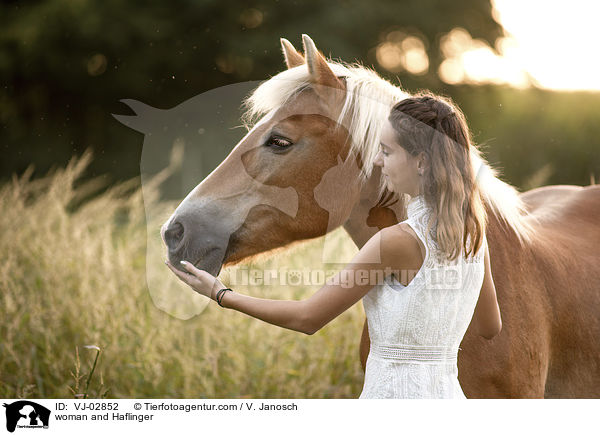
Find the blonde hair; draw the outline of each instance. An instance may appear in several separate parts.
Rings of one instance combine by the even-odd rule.
[[[423,93],[407,98],[394,105],[388,118],[397,134],[398,144],[414,157],[424,153],[428,162],[422,177],[424,199],[433,210],[429,228],[436,224],[436,241],[441,250],[447,255],[449,260],[456,259],[463,249],[466,257],[475,255],[483,243],[487,222],[487,216],[482,195],[470,157],[472,144],[469,130],[463,113],[448,99],[428,93]]]
[[[347,89],[347,97],[337,123],[346,127],[352,140],[350,155],[359,155],[364,164],[360,176],[362,182],[366,182],[372,175],[373,165],[378,153],[381,133],[393,105],[409,97],[407,93],[378,76],[375,72],[357,64],[351,65],[331,61],[327,63],[337,77],[344,77]],[[534,232],[530,221],[535,218],[529,214],[516,189],[499,178],[500,173],[486,161],[476,147],[471,146],[471,164],[477,172],[478,187],[490,213],[516,235],[520,244],[531,242]],[[285,70],[260,85],[245,101],[244,121],[248,126],[269,113],[282,107],[310,85],[310,75],[305,64],[297,67]],[[385,180],[380,176],[378,194],[385,194]]]

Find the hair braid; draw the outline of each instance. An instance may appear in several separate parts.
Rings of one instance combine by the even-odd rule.
[[[449,100],[429,93],[425,93],[401,101],[393,107],[389,119],[398,135],[398,142],[410,155],[416,156],[424,152],[429,162],[423,175],[423,193],[426,201],[432,206],[434,213],[430,226],[437,224],[436,233],[438,245],[452,261],[464,250],[465,255],[474,255],[482,244],[486,226],[486,216],[481,193],[477,184],[470,157],[471,138],[463,113]],[[471,243],[467,244],[470,236]]]

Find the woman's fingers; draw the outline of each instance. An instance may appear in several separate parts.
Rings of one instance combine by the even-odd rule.
[[[190,263],[185,261],[181,261],[181,264],[185,271],[181,271],[174,266],[166,259],[165,263],[178,278],[190,286],[193,290],[210,298],[213,299],[214,288],[219,287],[217,290],[224,287],[218,280],[207,272],[199,269]]]
[[[180,260],[181,265],[190,273],[194,275],[197,275],[197,271],[198,273],[200,270],[190,263],[186,261],[182,260],[181,262]]]
[[[187,284],[190,284],[189,280],[191,276],[187,273],[180,270],[176,268],[167,260],[168,261],[165,261],[166,264],[175,275],[176,275],[183,281]]]

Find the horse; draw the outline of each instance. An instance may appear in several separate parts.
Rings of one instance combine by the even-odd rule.
[[[298,241],[324,236],[342,225],[359,249],[377,231],[406,219],[406,197],[386,191],[379,168],[373,166],[382,127],[393,104],[409,95],[364,66],[326,60],[309,36],[303,35],[304,56],[288,40],[280,39],[286,69],[260,85],[245,99],[246,121],[257,121],[220,165],[186,196],[160,230],[172,265],[184,257],[216,276],[221,268]],[[460,346],[458,361],[459,381],[467,398],[600,398],[600,258],[597,248],[600,242],[600,186],[548,186],[521,193],[503,181],[474,146],[471,155],[485,203],[488,220],[487,236],[492,271],[503,322],[502,332],[489,341],[477,335],[470,326]],[[266,190],[270,188],[295,192],[283,212]],[[366,319],[360,340],[360,360],[364,370],[370,345]],[[256,183],[246,182],[249,175]]]

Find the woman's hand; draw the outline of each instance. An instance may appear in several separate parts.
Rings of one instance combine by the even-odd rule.
[[[195,291],[215,301],[216,293],[220,290],[226,288],[226,287],[220,280],[204,270],[200,270],[190,263],[185,261],[180,261],[186,272],[184,272],[176,268],[167,260],[164,262],[179,279],[190,286]]]

